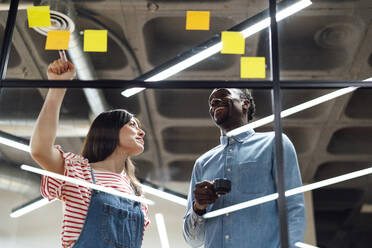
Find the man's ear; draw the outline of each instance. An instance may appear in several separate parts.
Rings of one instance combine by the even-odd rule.
[[[242,101],[242,106],[244,114],[245,113],[247,113],[249,108],[250,102],[250,101],[246,99]]]

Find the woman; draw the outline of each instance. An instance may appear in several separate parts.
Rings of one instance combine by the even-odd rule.
[[[141,196],[142,192],[134,173],[134,166],[129,157],[141,154],[145,148],[143,138],[145,134],[141,128],[138,120],[125,110],[115,110],[101,113],[93,122],[87,135],[80,155],[62,151],[61,147],[54,145],[59,118],[60,107],[67,89],[49,89],[48,93],[34,129],[30,144],[32,157],[40,166],[49,171],[112,188],[122,192]],[[98,248],[137,247],[141,246],[144,227],[149,224],[147,207],[137,202],[109,194],[48,177],[43,177],[41,189],[43,196],[50,200],[56,198],[64,202],[64,215],[62,231],[62,247],[85,248],[93,247]],[[71,62],[65,62],[60,59],[50,64],[47,72],[49,80],[68,80],[75,78],[75,69]]]

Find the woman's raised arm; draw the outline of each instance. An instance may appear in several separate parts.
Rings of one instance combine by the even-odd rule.
[[[59,119],[60,110],[66,89],[59,89],[51,88],[49,90],[42,108],[33,131],[30,143],[31,151],[31,155],[38,164],[45,169],[52,172],[63,174],[64,170],[64,163],[63,158],[59,151],[54,146]],[[65,62],[60,59],[50,64],[48,67],[47,75],[49,80],[72,80],[75,76],[75,70],[73,65],[70,61]]]

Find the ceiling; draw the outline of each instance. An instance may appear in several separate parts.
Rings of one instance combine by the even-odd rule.
[[[206,1],[188,0],[134,1],[105,0],[53,1],[51,9],[67,14],[75,23],[75,41],[80,47],[69,49],[68,54],[72,61],[81,58],[84,62],[77,66],[81,79],[134,79],[217,35],[264,10],[268,7],[267,1],[247,0],[215,0]],[[146,132],[144,153],[135,159],[138,177],[186,195],[194,160],[203,153],[219,143],[219,131],[209,119],[207,101],[210,90],[171,90],[167,89],[149,90],[129,98],[122,97],[120,89],[69,89],[65,98],[61,112],[61,123],[56,143],[61,144],[66,151],[79,152],[85,134],[93,117],[102,109],[124,108],[135,114],[143,123]],[[313,4],[301,12],[282,21],[279,26],[281,78],[287,80],[361,80],[372,76],[372,0],[313,0]],[[303,182],[310,183],[368,167],[372,165],[372,110],[369,106],[372,95],[372,90],[359,90],[283,119],[283,129],[292,141],[297,151]],[[370,247],[372,240],[372,214],[368,207],[372,204],[370,188],[371,176],[358,179],[313,191],[313,203],[317,244],[321,247],[342,247],[349,248]],[[58,58],[58,52],[44,50],[45,37],[27,27],[26,10],[19,10],[17,18],[7,72],[7,79],[46,79],[45,73],[48,63]],[[4,88],[0,95],[0,131],[28,139],[46,93],[45,89],[29,88]],[[28,154],[0,145],[0,190],[22,194],[24,203],[38,195],[38,177],[20,171],[16,166],[23,163],[35,165]],[[172,77],[177,80],[239,80],[239,55],[218,54]],[[81,33],[85,29],[108,29],[108,53],[81,53]],[[270,75],[269,31],[264,30],[246,39],[246,56],[266,57],[267,75]],[[312,89],[308,90],[283,90],[281,97],[283,110],[333,91]],[[211,10],[211,29],[207,31],[185,31],[185,10]],[[271,94],[269,90],[253,90],[257,111],[254,121],[271,114]],[[0,41],[3,35],[7,15],[7,11],[0,11]],[[257,128],[257,132],[273,130],[273,124]],[[26,6],[34,1],[20,1],[20,6]],[[48,4],[48,1],[35,1],[35,4]],[[9,203],[9,208],[18,207]]]

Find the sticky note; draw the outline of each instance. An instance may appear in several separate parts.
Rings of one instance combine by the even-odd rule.
[[[87,52],[107,52],[107,30],[85,30],[84,33],[84,51]]]
[[[70,31],[62,30],[58,30],[54,31],[48,31],[48,32],[45,49],[48,50],[67,50],[69,45],[70,33]]]
[[[48,6],[33,6],[35,7],[31,7],[27,8],[27,10],[28,24],[30,28],[35,27],[50,27],[51,25],[50,12],[50,7]]]
[[[245,40],[243,36],[240,32],[225,31],[221,33],[222,48],[221,53],[226,54],[244,54],[245,50]]]
[[[209,30],[210,28],[210,12],[208,11],[187,11],[186,20],[186,30]]]
[[[266,78],[265,58],[266,57],[241,57],[241,78]]]

